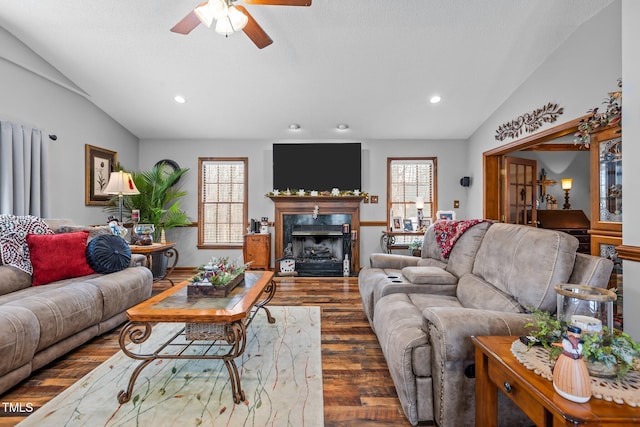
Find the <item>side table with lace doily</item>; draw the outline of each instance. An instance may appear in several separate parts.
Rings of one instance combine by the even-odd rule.
[[[637,372],[632,372],[625,377],[623,385],[615,380],[592,379],[593,398],[585,403],[576,403],[563,398],[553,390],[550,363],[545,349],[537,347],[530,350],[514,336],[480,336],[471,338],[476,348],[476,425],[489,426],[496,426],[498,418],[497,391],[501,391],[508,397],[538,426],[582,425],[617,426],[631,426],[640,424],[640,379]]]

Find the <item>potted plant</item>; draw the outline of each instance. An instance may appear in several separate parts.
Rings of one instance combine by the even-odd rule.
[[[138,223],[143,224],[153,224],[154,230],[153,240],[158,242],[163,231],[176,227],[190,225],[192,221],[180,206],[180,201],[187,193],[175,185],[176,181],[189,170],[185,168],[181,168],[169,173],[160,163],[149,170],[137,172],[130,172],[136,186],[140,193],[136,195],[128,195],[123,198],[124,213],[130,217],[132,209],[136,209],[140,211]],[[154,267],[154,275],[161,277],[166,265],[166,258],[160,253],[158,257],[154,257],[152,262]],[[118,199],[114,196],[107,210],[115,213],[118,208]]]
[[[604,327],[602,333],[584,333],[580,336],[582,343],[582,353],[590,375],[599,377],[612,378],[616,377],[620,379],[631,369],[640,370],[640,344],[636,343],[628,334],[614,329],[611,333]],[[530,335],[548,349],[550,360],[555,360],[563,349],[555,344],[560,343],[567,325],[557,320],[555,316],[543,311],[532,309],[533,320],[524,326],[532,328]],[[536,341],[531,341],[528,346],[534,345]]]
[[[415,238],[408,244],[408,248],[411,255],[420,257],[421,256],[421,252],[423,241],[423,240],[419,238]]]

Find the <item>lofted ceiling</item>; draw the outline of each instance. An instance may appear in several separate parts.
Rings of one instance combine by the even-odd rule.
[[[200,0],[0,0],[0,24],[85,92],[88,99],[141,139],[466,139],[519,87],[538,66],[582,24],[614,0],[415,0],[393,1],[371,0],[313,0],[311,7],[292,7],[246,4],[239,0],[275,42],[261,51],[241,32],[226,38],[201,25],[186,36],[173,33],[168,30],[194,8]],[[429,98],[436,93],[442,96],[440,104],[431,104]],[[173,99],[178,93],[188,100],[178,105]],[[335,129],[341,122],[350,125],[348,130]],[[296,122],[301,128],[293,132],[288,126]]]

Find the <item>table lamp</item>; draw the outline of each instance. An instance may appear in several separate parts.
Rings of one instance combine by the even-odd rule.
[[[119,171],[117,172],[111,172],[109,180],[104,192],[105,194],[114,195],[118,195],[119,201],[120,223],[123,224],[123,195],[136,195],[140,193],[132,179],[131,174],[123,171]]]
[[[565,202],[563,205],[563,209],[570,209],[571,207],[570,203],[569,202],[569,191],[571,190],[572,186],[572,179],[570,178],[563,178],[562,180],[561,178],[561,182],[562,190],[563,188],[565,194],[564,196]]]
[[[423,217],[424,201],[422,197],[417,195],[415,205],[416,205],[417,213],[417,217],[418,227],[419,231],[422,227],[423,223]]]

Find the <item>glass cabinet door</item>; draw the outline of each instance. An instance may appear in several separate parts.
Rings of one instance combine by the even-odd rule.
[[[600,183],[599,188],[599,220],[603,222],[610,222],[621,223],[622,219],[622,138],[615,138],[615,139],[604,141],[599,144],[599,179]]]

